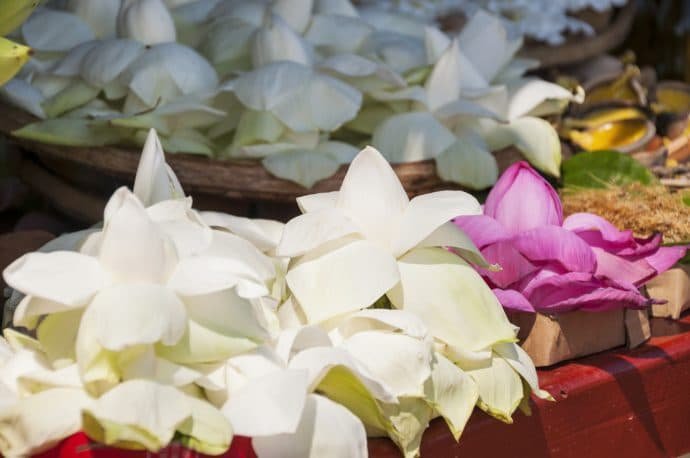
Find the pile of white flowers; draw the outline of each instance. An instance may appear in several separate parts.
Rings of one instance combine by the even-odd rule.
[[[151,0],[71,0],[62,6],[70,11],[40,8],[21,29],[21,38],[36,50],[36,57],[19,78],[10,82],[2,91],[5,98],[46,121],[24,127],[16,135],[36,140],[70,145],[143,144],[148,128],[157,128],[166,151],[194,153],[226,159],[259,159],[272,174],[309,187],[351,161],[363,146],[371,143],[392,163],[436,159],[440,178],[476,189],[488,188],[497,180],[498,168],[491,152],[514,144],[541,171],[558,176],[562,149],[555,129],[541,117],[559,112],[575,97],[569,90],[524,74],[537,63],[515,57],[522,43],[521,36],[511,36],[500,18],[479,10],[458,36],[449,36],[431,23],[372,7],[355,8],[348,0],[173,1]]]
[[[24,255],[3,272],[6,283],[24,296],[14,314],[14,324],[35,331],[35,338],[7,329],[0,341],[0,452],[7,457],[27,456],[81,430],[103,444],[156,451],[175,440],[209,455],[224,453],[235,435],[250,437],[258,457],[367,457],[367,437],[389,436],[408,457],[418,456],[422,433],[432,418],[442,417],[457,440],[475,405],[507,423],[518,406],[526,407],[531,391],[543,398],[532,361],[516,343],[516,328],[509,323],[498,300],[471,265],[489,267],[466,235],[448,220],[456,216],[482,213],[475,198],[461,191],[442,191],[409,200],[391,167],[377,151],[368,147],[355,156],[340,191],[299,198],[303,214],[287,223],[242,218],[220,213],[195,211],[166,162],[154,131],[148,136],[132,192],[124,187],[115,192],[105,208],[102,228],[66,235],[51,243],[49,249]]]
[[[469,15],[473,14],[479,9],[485,9],[504,18],[516,32],[533,39],[553,45],[559,45],[571,34],[584,34],[590,36],[596,33],[590,24],[573,16],[572,14],[588,9],[600,12],[625,5],[629,0],[360,0],[360,3],[416,17],[422,20],[431,21],[449,14],[460,12]]]

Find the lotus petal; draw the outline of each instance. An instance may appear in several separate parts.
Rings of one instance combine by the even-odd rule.
[[[144,50],[144,45],[140,42],[134,40],[124,39],[117,40],[106,40],[89,49],[85,55],[81,63],[81,75],[85,81],[94,86],[99,87],[103,87],[115,80]]]
[[[494,353],[505,360],[528,384],[534,393],[539,397],[543,399],[553,400],[553,397],[547,392],[539,388],[539,383],[535,367],[528,354],[518,345],[514,343],[502,343],[494,347]]]
[[[372,27],[360,19],[354,16],[344,17],[342,15],[330,14],[317,14],[313,16],[310,26],[305,34],[305,38],[314,45],[329,52],[328,54],[356,52],[366,39],[372,32]],[[338,56],[337,55],[327,59],[329,60]]]
[[[492,284],[500,288],[506,288],[534,272],[538,270],[538,266],[532,263],[521,254],[520,251],[509,242],[497,242],[482,249],[482,254],[489,263],[502,266],[500,271],[482,271],[482,275],[488,277]]]
[[[596,268],[596,257],[590,246],[573,233],[557,226],[542,226],[518,234],[513,240],[513,247],[529,260],[543,262],[553,261],[559,264],[569,271],[576,272],[594,272]]]
[[[133,188],[133,192],[146,207],[168,199],[184,197],[184,192],[174,172],[165,161],[164,152],[154,129],[150,130],[139,161]]]
[[[22,79],[14,78],[6,83],[0,89],[0,95],[11,104],[41,119],[45,119],[46,117],[42,104],[46,98],[41,91]]]
[[[22,315],[28,317],[57,311],[57,306],[46,301],[62,304],[64,309],[82,306],[101,288],[109,281],[108,275],[104,272],[96,258],[73,252],[63,251],[57,251],[50,253],[30,253],[19,258],[4,270],[3,277],[6,283],[12,287],[26,294],[44,299],[27,305],[25,311]],[[35,312],[29,310],[36,307]]]
[[[134,443],[150,451],[155,452],[166,446],[171,441],[176,430],[192,413],[192,403],[188,396],[177,389],[146,380],[130,380],[120,384],[103,395],[84,410],[84,430],[92,438],[104,444],[114,446]]]
[[[186,447],[204,454],[217,455],[223,454],[228,450],[233,439],[232,427],[227,419],[220,411],[204,400],[189,397],[188,400],[191,410],[191,415],[182,423],[177,428],[177,432],[185,436],[183,443]]]
[[[421,112],[413,112],[392,116],[377,127],[373,134],[372,143],[374,147],[381,151],[388,161],[395,164],[418,161],[435,158],[456,142],[456,137],[429,113]]]
[[[14,407],[1,411],[0,416],[0,451],[4,456],[29,456],[42,450],[80,431],[82,427],[81,410],[89,404],[90,400],[82,390],[63,388],[53,388],[20,400]]]
[[[21,27],[21,32],[25,43],[32,48],[39,51],[54,52],[66,52],[80,44],[94,39],[94,35],[90,27],[77,16],[66,12],[44,8],[35,12]]]
[[[499,17],[482,10],[478,10],[463,28],[459,38],[460,47],[486,81],[492,81],[513,57],[523,44],[520,37],[514,39],[509,36],[505,25]]]
[[[564,100],[568,101],[573,99],[572,93],[563,87],[553,83],[547,82],[537,78],[527,78],[519,80],[516,84],[509,85],[509,102],[507,115],[508,119],[514,120],[527,115],[544,102],[551,100]]]
[[[252,59],[254,68],[260,68],[273,62],[290,61],[296,62],[301,64],[310,65],[312,61],[311,52],[306,41],[286,23],[284,19],[274,13],[264,19],[264,24],[259,29],[253,38]]]
[[[548,225],[561,226],[563,222],[563,215],[562,206],[558,195],[551,185],[538,174],[525,162],[518,162],[510,167],[501,177],[490,193],[485,203],[484,214],[495,219],[513,234],[519,234],[525,231]]]
[[[316,211],[327,208],[335,207],[339,193],[337,190],[332,192],[328,192],[312,194],[298,197],[297,202],[298,206],[303,213],[307,213]]]
[[[511,289],[505,290],[495,288],[493,291],[502,306],[507,309],[520,311],[534,314],[535,310],[531,303],[519,292]]]
[[[433,193],[417,196],[411,200],[404,212],[399,224],[400,228],[393,246],[397,258],[416,246],[443,225],[449,222],[453,218],[460,215],[481,215],[481,207],[476,199],[471,195],[461,191],[439,191]],[[472,245],[457,247],[473,251],[479,256],[478,251]]]
[[[498,166],[495,157],[482,145],[478,145],[473,142],[459,138],[453,145],[445,150],[436,158],[437,172],[442,180],[458,183],[470,189],[477,190],[485,189],[493,185],[498,178]]]
[[[287,283],[300,305],[310,323],[316,323],[345,313],[363,309],[371,305],[399,281],[398,269],[394,259],[391,255],[372,242],[362,240],[353,242],[330,252],[316,259],[302,262],[289,271],[286,277]]]
[[[431,375],[432,387],[428,397],[430,403],[437,412],[444,418],[456,441],[458,441],[463,430],[473,411],[479,395],[477,386],[473,379],[441,354],[436,353]]]
[[[478,406],[483,410],[494,417],[506,423],[512,423],[512,413],[517,409],[524,395],[522,382],[520,376],[504,358],[494,356],[491,360],[489,365],[479,368],[474,368],[466,371],[476,382],[479,394]]]
[[[494,218],[483,215],[476,215],[474,216],[459,216],[454,219],[454,224],[461,228],[469,237],[476,246],[480,249],[497,242],[508,240],[512,237],[512,232],[506,228]]]
[[[310,188],[319,181],[334,175],[341,165],[336,159],[329,155],[315,151],[301,150],[294,150],[264,158],[262,161],[263,166],[274,176],[294,182],[306,188]]]
[[[322,396],[311,394],[306,398],[304,411],[296,430],[292,433],[266,437],[254,438],[252,442],[254,448],[258,455],[267,458],[315,458],[320,457],[351,458],[368,457],[366,435],[362,422],[346,408]]]
[[[495,296],[487,286],[479,280],[479,275],[470,265],[454,254],[439,248],[422,248],[413,250],[399,260],[398,264],[401,280],[400,285],[388,294],[395,307],[415,314],[425,322],[434,337],[454,347],[470,351],[481,351],[501,341],[513,341],[515,337],[514,331]]]
[[[100,291],[93,299],[82,319],[82,327],[91,326],[95,331],[98,343],[108,350],[119,351],[130,346],[160,342],[166,345],[172,345],[179,341],[184,332],[187,315],[184,305],[171,290],[159,285],[129,284],[109,287]]]
[[[270,373],[264,376],[254,378],[231,396],[222,410],[232,424],[235,434],[254,438],[284,434],[293,434],[298,430],[304,413],[307,400],[307,372],[303,370],[285,370]],[[262,415],[246,415],[251,411],[262,412]]]
[[[344,215],[342,211],[336,208],[327,208],[306,213],[294,218],[286,224],[279,244],[276,251],[278,256],[291,257],[296,257],[318,248],[324,244],[358,232],[358,229],[351,220]]]
[[[431,360],[433,355],[431,341],[422,341],[405,335],[375,331],[362,331],[346,339],[340,346],[346,350],[374,376],[376,380],[380,380],[397,397],[403,396],[424,397],[424,385],[431,375]],[[371,350],[376,347],[376,351]]]
[[[406,193],[396,174],[380,153],[371,147],[367,147],[354,159],[344,179],[339,192],[336,205],[352,220],[366,238],[377,242],[383,246],[391,246],[391,228],[399,225],[409,201]]]
[[[116,281],[163,283],[167,279],[175,265],[177,257],[172,243],[149,217],[143,205],[134,194],[124,188],[120,188],[111,198],[106,208],[104,228],[98,256],[104,268],[108,270]]]
[[[486,135],[486,141],[492,150],[501,149],[510,145],[517,147],[523,154],[537,169],[556,177],[560,177],[561,151],[561,145],[557,133],[551,124],[541,118],[529,117],[523,117],[513,120],[507,125],[497,125]]]

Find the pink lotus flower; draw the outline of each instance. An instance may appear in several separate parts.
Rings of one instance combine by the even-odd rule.
[[[484,205],[484,215],[458,217],[454,221],[474,242],[488,261],[501,265],[502,271],[481,270],[482,274],[505,308],[529,312],[560,313],[574,310],[601,311],[621,307],[643,308],[653,302],[641,294],[638,288],[655,276],[669,269],[686,253],[686,247],[661,247],[662,237],[659,233],[647,239],[635,238],[631,231],[621,231],[601,217],[586,213],[573,214],[564,220],[560,199],[553,187],[525,162],[518,162],[506,170],[490,193]]]

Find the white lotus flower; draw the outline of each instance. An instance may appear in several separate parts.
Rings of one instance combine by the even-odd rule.
[[[132,38],[141,42],[146,45],[151,45],[176,41],[176,36],[175,25],[172,17],[165,4],[162,0],[122,0],[122,4],[117,19],[117,28],[118,36],[125,38]]]
[[[214,361],[252,348],[268,337],[262,304],[256,301],[269,293],[267,286],[275,275],[273,263],[249,243],[231,234],[210,229],[190,207],[190,201],[183,199],[161,201],[146,209],[135,196],[124,188],[114,194],[105,210],[104,229],[91,235],[81,247],[80,253],[63,251],[27,254],[12,264],[4,273],[9,285],[26,294],[15,314],[15,323],[34,328],[38,316],[49,315],[38,326],[39,341],[52,340],[48,348],[59,348],[61,340],[77,339],[76,355],[69,347],[58,357],[77,361],[88,388],[97,393],[117,380],[115,367],[101,358],[104,351],[129,353],[128,360],[118,371],[130,370],[156,346],[157,354],[173,362],[203,362]],[[160,151],[154,136],[147,146],[137,182],[137,191],[152,202],[166,195],[160,180],[170,180],[174,177],[151,151]],[[216,319],[218,314],[229,317],[226,321]],[[131,319],[142,325],[135,327],[129,325]],[[56,268],[62,273],[53,277]],[[146,175],[153,177],[148,180],[141,180]]]
[[[464,368],[491,366],[497,345],[515,342],[516,334],[496,298],[477,273],[466,261],[440,247],[452,247],[473,264],[488,266],[476,249],[462,232],[455,231],[448,221],[459,214],[473,214],[479,211],[477,200],[465,193],[448,191],[419,196],[410,201],[392,169],[375,149],[366,148],[353,161],[339,192],[303,196],[298,202],[304,214],[288,222],[277,250],[277,255],[293,257],[286,279],[293,299],[279,309],[284,322],[323,323],[369,307],[383,296],[396,308],[414,313],[424,321],[445,357]],[[481,380],[479,387],[481,406],[508,419],[517,404],[506,407],[480,393],[489,392],[494,383],[504,383],[502,377]],[[507,375],[519,378],[514,372]]]
[[[445,180],[457,182],[475,189],[487,188],[496,181],[498,174],[497,164],[490,152],[514,145],[539,169],[556,176],[560,173],[561,148],[557,133],[549,123],[529,115],[550,100],[570,101],[578,99],[569,91],[557,85],[533,78],[522,78],[520,73],[529,68],[518,62],[517,73],[510,63],[521,44],[521,39],[511,39],[499,18],[480,12],[473,16],[457,39],[452,40],[436,29],[430,27],[426,29],[427,52],[430,57],[439,56],[423,87],[373,93],[374,97],[385,102],[404,100],[413,100],[429,112],[395,114],[378,126],[374,133],[372,142],[393,162],[405,162],[436,158],[439,176]],[[493,85],[495,79],[502,79],[501,84]],[[508,82],[503,81],[508,74],[512,75]]]

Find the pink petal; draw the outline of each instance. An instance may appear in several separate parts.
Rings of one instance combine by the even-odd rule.
[[[494,293],[503,307],[512,310],[534,313],[535,310],[527,299],[520,293],[518,291],[512,290],[493,289]]]
[[[494,243],[510,239],[512,234],[503,227],[499,222],[492,218],[484,215],[475,215],[471,216],[459,216],[452,221],[465,232],[479,249]]]
[[[621,256],[629,256],[633,257],[642,256],[652,253],[659,247],[662,241],[661,235],[657,234],[645,239],[635,238],[630,230],[621,231],[606,220],[599,216],[588,213],[578,213],[568,216],[563,224],[563,227],[576,233],[591,246],[601,248],[611,253],[615,253]]]
[[[506,170],[489,194],[485,203],[484,211],[485,215],[493,217],[515,235],[525,231],[547,225],[561,226],[563,222],[562,206],[558,195],[551,185],[527,164],[524,160],[513,165]]]
[[[545,309],[536,308],[539,312],[546,310],[550,313],[560,313],[575,310],[579,310],[593,312],[600,312],[614,309],[625,308],[632,308],[641,309],[649,306],[653,301],[645,297],[637,291],[623,290],[611,287],[604,287],[595,289],[587,294],[567,299],[563,301],[551,304]]]
[[[531,263],[515,249],[510,242],[499,242],[488,246],[481,250],[484,257],[491,264],[496,264],[500,265],[502,270],[494,272],[485,269],[481,269],[481,274],[490,279],[491,283],[500,288],[507,288],[512,284],[517,282],[526,276],[536,271],[538,267]]]
[[[554,261],[560,263],[567,271],[582,272],[594,272],[596,267],[596,258],[589,245],[574,233],[557,226],[543,226],[517,235],[513,240],[513,244],[529,261]]]
[[[645,258],[652,268],[656,270],[657,274],[661,274],[675,265],[678,261],[684,257],[688,248],[687,244],[682,246],[676,246],[662,247],[654,254]]]
[[[651,301],[643,296],[635,289],[620,288],[603,280],[599,280],[588,274],[580,273],[570,273],[561,275],[547,273],[538,276],[521,292],[529,301],[538,312],[553,313],[561,313],[580,309],[591,311],[601,311],[623,307],[642,308],[649,305]]]
[[[598,278],[606,278],[622,284],[633,285],[638,287],[655,276],[658,272],[644,259],[634,261],[630,261],[624,258],[608,252],[598,247],[592,247],[597,259],[597,268],[595,274]]]

